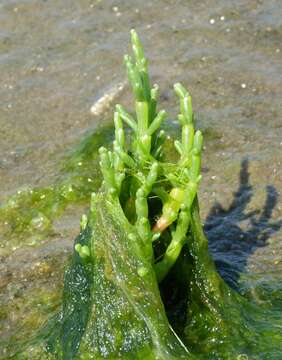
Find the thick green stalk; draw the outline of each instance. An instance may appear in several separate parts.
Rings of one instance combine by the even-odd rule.
[[[148,203],[147,198],[152,190],[152,187],[156,180],[158,175],[158,162],[153,163],[147,176],[143,184],[136,193],[136,199],[135,204],[137,217],[136,224],[137,230],[139,234],[140,238],[142,238],[146,249],[148,254],[152,253],[152,239],[154,234],[152,233],[148,215],[149,215]]]
[[[172,240],[168,246],[166,251],[162,260],[155,265],[155,269],[157,276],[158,281],[161,282],[165,277],[171,268],[175,263],[180,254],[182,247],[186,240],[186,233],[187,233],[190,221],[190,214],[189,210],[181,210],[179,215],[177,224],[176,229],[172,236]]]
[[[156,84],[151,90],[146,59],[139,39],[136,32],[132,29],[131,36],[134,57],[134,61],[127,55],[125,59],[129,80],[132,86],[135,99],[135,117],[130,114],[120,105],[116,105],[115,122],[115,139],[113,152],[107,152],[104,148],[100,149],[101,165],[106,191],[114,196],[119,195],[126,174],[132,174],[134,179],[128,184],[131,196],[126,201],[125,207],[137,213],[129,215],[131,219],[136,219],[135,225],[147,254],[153,254],[152,244],[157,238],[161,238],[161,233],[175,223],[176,231],[172,233],[171,241],[161,259],[155,265],[156,274],[159,282],[165,277],[176,261],[184,244],[189,226],[190,212],[192,204],[197,192],[200,175],[202,140],[202,134],[194,129],[192,104],[191,97],[185,88],[180,84],[175,84],[174,88],[180,102],[180,112],[178,119],[182,128],[181,133],[181,141],[175,141],[175,146],[180,155],[179,163],[174,165],[159,162],[159,157],[162,153],[165,136],[163,131],[159,131],[161,125],[166,117],[166,112],[163,110],[156,114],[157,101],[159,90]],[[148,196],[157,188],[156,195],[161,194],[160,198],[163,203],[162,213],[152,230],[149,216],[149,209]],[[125,147],[124,134],[122,124],[123,121],[132,129],[132,140],[129,152]],[[131,204],[135,200],[135,209]]]
[[[180,168],[181,172],[177,175],[174,173],[168,173],[166,176],[173,186],[168,198],[163,204],[162,215],[155,225],[153,230],[157,232],[162,232],[173,223],[177,220],[176,230],[172,235],[172,239],[165,252],[161,260],[155,266],[155,270],[159,281],[161,282],[175,263],[185,242],[189,225],[191,208],[198,189],[198,184],[201,178],[200,172],[201,162],[201,154],[203,139],[200,130],[195,133],[194,129],[191,97],[183,86],[179,83],[174,86],[176,94],[180,97],[180,113],[178,117],[180,123],[182,127],[182,142],[175,141],[175,146],[180,155]]]

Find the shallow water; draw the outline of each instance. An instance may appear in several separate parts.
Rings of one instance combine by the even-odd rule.
[[[4,204],[11,195],[26,188],[45,187],[68,180],[74,174],[84,171],[83,185],[91,173],[90,158],[84,159],[88,166],[80,165],[79,150],[72,152],[87,134],[111,118],[114,104],[118,101],[128,107],[132,106],[129,86],[120,86],[126,79],[121,57],[128,49],[130,27],[135,27],[141,36],[149,59],[152,79],[161,86],[161,105],[168,110],[172,119],[177,112],[176,103],[172,88],[174,82],[181,81],[189,88],[193,97],[198,127],[205,131],[204,174],[200,192],[201,213],[210,242],[210,247],[220,272],[230,285],[261,306],[271,310],[273,317],[280,317],[282,288],[282,208],[280,195],[282,188],[282,127],[280,94],[282,89],[281,42],[282,26],[280,1],[154,1],[150,2],[136,1],[21,1],[1,0],[0,5],[1,28],[0,33],[0,63],[2,78],[0,91],[1,113],[0,201]],[[70,198],[58,213],[62,214],[52,227],[41,214],[35,213],[31,234],[20,237],[9,224],[1,223],[0,334],[1,339],[10,341],[28,336],[59,306],[63,267],[71,251],[73,239],[78,231],[80,217],[87,205],[86,196],[78,200]],[[68,153],[76,169],[66,169],[65,158]],[[89,109],[102,97],[93,115]],[[6,358],[4,350],[0,351],[0,358]],[[278,358],[270,354],[269,359]]]

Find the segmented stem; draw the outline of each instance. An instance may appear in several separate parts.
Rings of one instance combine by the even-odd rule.
[[[176,149],[180,156],[179,161],[175,164],[161,162],[164,144],[166,139],[165,132],[159,129],[167,116],[164,110],[157,112],[157,102],[159,94],[159,89],[157,85],[150,87],[147,61],[140,41],[136,32],[131,30],[131,39],[134,58],[126,55],[124,59],[129,81],[133,91],[135,103],[135,116],[128,112],[120,105],[116,105],[116,111],[114,115],[115,133],[115,139],[113,143],[113,151],[107,151],[103,146],[100,150],[100,166],[104,181],[104,191],[118,199],[128,196],[128,202],[124,205],[125,213],[130,213],[130,221],[134,224],[136,231],[128,235],[130,241],[137,241],[141,239],[146,253],[153,263],[155,262],[153,249],[156,240],[163,241],[162,234],[168,227],[171,234],[171,241],[168,245],[160,261],[156,262],[154,267],[158,280],[162,281],[171,269],[178,257],[187,238],[191,215],[191,207],[196,196],[200,179],[201,156],[203,137],[200,131],[195,131],[191,96],[181,83],[174,84],[175,92],[179,98],[180,108],[178,119],[181,126],[181,140],[176,140],[174,144]],[[152,230],[149,215],[149,197],[151,193],[162,201],[162,211]],[[131,130],[131,145],[126,141],[123,126],[124,122]],[[128,195],[120,194],[126,175],[129,175],[125,183],[129,188]],[[87,257],[87,249],[78,246],[76,250],[83,257]],[[141,276],[146,276],[148,269],[140,268],[137,273]],[[86,226],[87,218],[83,218],[81,224],[82,229]],[[95,199],[93,202],[92,211],[95,211]]]

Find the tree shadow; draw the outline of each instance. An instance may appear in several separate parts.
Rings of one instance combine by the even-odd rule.
[[[209,248],[213,256],[218,272],[231,287],[238,290],[238,282],[240,274],[246,269],[248,258],[256,249],[267,245],[268,238],[282,227],[282,220],[276,221],[271,221],[272,213],[277,203],[278,197],[277,190],[269,184],[266,188],[267,197],[263,208],[248,212],[246,207],[250,202],[253,195],[253,188],[249,182],[250,175],[248,171],[249,163],[249,159],[244,159],[241,164],[239,180],[239,188],[234,194],[233,200],[228,209],[224,209],[220,203],[216,202],[211,209],[205,223],[204,229],[209,241]]]

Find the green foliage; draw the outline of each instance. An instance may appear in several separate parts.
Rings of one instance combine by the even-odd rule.
[[[108,151],[104,148],[100,148],[100,165],[104,181],[104,191],[114,196],[120,196],[123,180],[130,175],[134,180],[127,185],[132,188],[127,199],[123,200],[125,209],[127,202],[135,202],[136,218],[135,225],[143,239],[144,247],[148,249],[148,253],[152,252],[152,242],[157,238],[162,241],[161,233],[170,225],[171,241],[159,260],[152,258],[159,281],[163,279],[174,264],[180,254],[189,227],[191,207],[197,192],[198,184],[201,178],[200,174],[201,152],[203,140],[201,132],[194,130],[192,105],[191,96],[181,84],[175,84],[175,91],[180,100],[180,113],[178,117],[182,130],[182,142],[176,141],[175,146],[180,155],[179,161],[175,164],[162,161],[158,155],[163,153],[163,142],[153,140],[163,138],[165,133],[160,131],[160,127],[166,116],[166,112],[162,110],[156,114],[157,98],[157,84],[151,90],[149,79],[147,64],[141,44],[136,32],[132,29],[131,34],[133,51],[135,56],[135,62],[127,55],[125,61],[129,78],[135,97],[135,108],[136,118],[130,115],[121,105],[117,105],[114,117],[115,127],[115,138],[112,151]],[[160,218],[154,229],[151,229],[152,222],[149,218],[150,197],[159,195],[160,193],[164,195],[160,198],[163,202],[163,214],[158,214]],[[132,130],[132,141],[128,150],[124,141],[123,120]],[[176,201],[170,194],[177,192],[182,194],[181,201]]]

